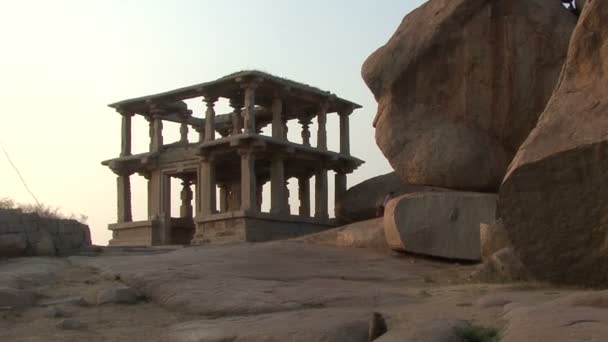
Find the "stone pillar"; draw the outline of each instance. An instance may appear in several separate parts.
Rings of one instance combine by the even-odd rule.
[[[126,173],[120,173],[117,178],[117,222],[119,223],[132,222],[131,197],[130,180],[130,175]]]
[[[131,135],[132,137],[131,119],[134,113],[125,112],[121,112],[122,117],[121,138],[121,150],[120,157],[127,156],[131,156]]]
[[[182,119],[180,127],[180,143],[185,144],[189,143],[188,142],[188,132],[189,130],[187,120],[188,116],[184,116],[180,119]]]
[[[328,220],[328,193],[327,170],[317,170],[315,177],[315,218],[322,220]]]
[[[279,97],[275,97],[272,102],[272,137],[276,139],[285,139],[284,124],[282,119],[283,105],[283,100]]]
[[[263,197],[263,188],[265,183],[262,179],[257,179],[256,184],[256,195],[257,211],[260,212],[262,211]]]
[[[190,186],[192,182],[187,179],[183,179],[182,184],[182,189],[180,195],[181,200],[180,213],[180,218],[193,218],[193,209],[192,205],[193,193]]]
[[[240,210],[241,204],[241,193],[240,186],[241,188],[240,179],[238,183],[231,183],[229,187],[230,191],[229,192],[228,209],[229,211],[233,211]]]
[[[170,177],[164,174],[159,170],[150,171],[148,182],[148,219],[151,220],[157,221],[152,234],[152,244],[154,245],[170,243],[170,238],[171,234],[170,229],[170,207],[171,203],[170,198]]]
[[[230,105],[233,109],[232,118],[232,135],[236,135],[242,133],[243,129],[243,119],[241,114],[242,108],[242,101],[235,99],[230,99]]]
[[[259,84],[255,82],[251,82],[244,85],[245,90],[244,103],[244,108],[243,112],[244,116],[244,133],[255,133],[256,129],[255,118],[255,90]]]
[[[205,126],[198,126],[194,128],[198,134],[198,142],[200,143],[205,142]]]
[[[310,176],[302,176],[298,178],[298,192],[300,204],[299,209],[299,215],[305,217],[310,217]]]
[[[308,118],[303,118],[299,119],[299,122],[302,126],[302,130],[301,134],[302,140],[302,144],[306,146],[311,146],[310,144],[310,140],[311,134],[309,128],[310,123],[311,125],[311,120]]]
[[[350,155],[350,149],[349,126],[349,116],[352,112],[352,110],[348,111],[342,111],[338,113],[339,115],[340,140],[340,154]]]
[[[327,117],[328,103],[324,103],[320,108],[317,117],[318,122],[317,141],[317,148],[323,150],[327,150],[327,136],[326,127]]]
[[[213,215],[216,211],[216,191],[215,168],[213,156],[206,156],[201,159],[200,170],[200,183],[201,209],[201,215],[206,216]]]
[[[345,173],[340,172],[336,172],[335,176],[335,180],[334,203],[337,203],[340,197],[346,192],[347,188],[347,177]]]
[[[205,100],[207,109],[206,108],[205,127],[205,135],[204,140],[205,142],[215,140],[215,115],[214,104],[218,98],[213,96],[207,96],[203,99]]]
[[[257,189],[256,184],[255,161],[255,156],[253,151],[247,150],[239,151],[241,159],[241,210],[250,212],[257,211]]]
[[[219,212],[227,212],[228,210],[228,188],[227,184],[219,184],[218,186],[220,191],[219,192]]]
[[[274,214],[286,214],[288,211],[288,203],[286,182],[284,168],[284,164],[283,159],[276,157],[271,162],[271,208],[270,212]]]
[[[163,145],[163,136],[162,132],[163,128],[162,117],[160,114],[154,114],[152,118],[151,125],[151,151],[156,152],[160,151]]]

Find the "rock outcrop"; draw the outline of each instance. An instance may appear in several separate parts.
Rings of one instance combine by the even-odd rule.
[[[520,148],[502,184],[499,197],[499,211],[514,247],[519,254],[523,263],[533,275],[544,280],[565,284],[608,285],[608,75],[608,27],[604,24],[608,14],[608,3],[604,1],[588,1],[573,34],[567,60],[558,85],[537,125]]]
[[[352,187],[337,200],[336,205],[336,218],[340,221],[346,223],[356,222],[370,219],[378,217],[378,208],[382,203],[385,197],[388,193],[393,192],[395,197],[408,193],[427,191],[445,191],[445,189],[429,187],[417,185],[411,185],[403,183],[395,172],[392,172],[387,174],[374,177],[364,181]]]
[[[422,192],[402,196],[392,200],[388,203],[384,217],[384,225],[387,241],[390,247],[395,250],[453,259],[474,260],[481,260],[480,233],[480,224],[491,224],[495,221],[496,195],[490,194],[463,192]]]
[[[368,220],[356,222],[319,233],[305,236],[296,240],[316,244],[342,247],[359,248],[365,248],[377,250],[390,250],[385,237],[383,217]]]
[[[66,220],[41,217],[33,213],[23,213],[19,210],[9,209],[0,209],[0,257],[33,256],[51,256],[65,254],[91,246],[91,241],[89,227],[74,220]]]
[[[362,67],[362,76],[378,101],[378,111],[375,121],[377,144],[404,183],[430,185],[461,190],[480,191],[496,191],[512,158],[537,121],[553,91],[566,55],[569,37],[577,19],[557,2],[541,0],[431,0],[407,16],[389,42],[371,55]]]

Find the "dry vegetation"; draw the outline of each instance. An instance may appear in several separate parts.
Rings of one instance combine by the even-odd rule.
[[[25,213],[34,213],[43,218],[65,219],[69,219],[78,221],[84,224],[88,218],[85,214],[76,214],[72,213],[68,214],[62,212],[61,208],[44,204],[34,204],[18,203],[12,199],[7,197],[3,197],[5,198],[0,198],[0,209],[18,209]]]

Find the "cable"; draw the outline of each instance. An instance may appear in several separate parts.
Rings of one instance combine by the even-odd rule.
[[[30,189],[22,176],[22,175],[16,166],[12,161],[9,155],[1,141],[0,142],[0,147],[3,151],[8,161],[15,171],[20,179],[25,188],[28,192],[33,198],[39,208],[41,206],[40,203],[36,197]]]

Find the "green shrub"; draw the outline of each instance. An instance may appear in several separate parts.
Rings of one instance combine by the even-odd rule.
[[[461,327],[455,328],[456,334],[459,338],[461,342],[499,342],[500,338],[498,329],[480,327],[476,326],[469,326],[462,328]]]

